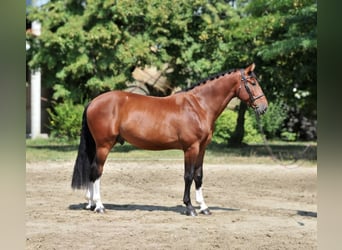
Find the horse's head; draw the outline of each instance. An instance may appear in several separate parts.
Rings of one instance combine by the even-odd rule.
[[[241,75],[241,79],[240,84],[236,91],[236,96],[241,100],[245,102],[254,109],[257,114],[264,114],[266,111],[268,106],[268,102],[259,84],[256,76],[254,73],[255,64],[253,63],[245,69],[241,69],[240,71]]]

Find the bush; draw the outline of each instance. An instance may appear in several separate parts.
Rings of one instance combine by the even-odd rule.
[[[285,141],[296,141],[297,139],[297,134],[292,132],[286,131],[282,131],[281,134],[281,139]]]
[[[244,123],[245,132],[243,140],[243,142],[248,144],[251,143],[259,143],[263,142],[263,140],[258,128],[255,127],[256,121],[256,117],[254,113],[246,112],[245,117],[245,125]]]
[[[82,115],[84,109],[84,105],[74,105],[71,101],[67,101],[62,103],[56,104],[53,109],[54,110],[48,109],[47,111],[49,115],[49,124],[48,126],[51,131],[51,137],[56,138],[71,140],[77,139],[80,134],[81,127]]]
[[[227,143],[229,139],[233,133],[235,129],[238,113],[231,110],[225,110],[216,121],[215,126],[215,130],[213,136],[212,141],[219,144],[223,143]]]
[[[284,123],[283,131],[294,134],[297,140],[312,141],[317,140],[317,118],[313,117],[310,119],[303,114],[300,109],[299,109],[295,107],[290,107],[289,109],[288,116]]]
[[[226,144],[228,143],[231,136],[234,133],[237,121],[237,116],[238,116],[237,112],[230,110],[226,109],[217,120],[215,124],[215,130],[213,136],[212,141],[219,144],[225,143]],[[244,129],[245,127],[245,132],[243,140],[244,143],[258,143],[262,142],[262,137],[258,131],[255,127],[256,122],[255,121],[255,116],[250,114],[249,112],[246,112],[245,118],[245,122]]]
[[[266,138],[271,139],[278,137],[278,138],[281,136],[282,128],[283,123],[287,116],[288,111],[282,103],[283,102],[276,102],[274,103],[269,103],[269,105],[267,111],[264,115],[260,116],[260,121],[262,125]],[[253,120],[254,124],[254,128],[258,130],[259,132],[259,126],[256,118]],[[252,115],[252,111],[254,114],[254,111],[250,110],[248,111],[249,115]]]

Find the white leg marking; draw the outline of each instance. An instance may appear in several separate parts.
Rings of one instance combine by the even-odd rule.
[[[92,182],[89,182],[88,186],[86,191],[85,198],[88,202],[88,206],[87,204],[86,209],[90,209],[91,207],[91,206],[95,205],[93,198],[94,190],[94,186]]]
[[[200,211],[202,211],[208,208],[204,201],[202,190],[202,187],[201,187],[197,190],[196,191],[196,201],[199,205],[200,203]]]
[[[100,190],[100,179],[97,179],[94,183],[93,185],[94,189],[93,196],[93,200],[96,204],[95,212],[99,212],[104,210],[104,207],[101,201]]]

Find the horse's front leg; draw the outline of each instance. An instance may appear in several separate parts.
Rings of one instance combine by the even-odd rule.
[[[189,167],[184,176],[185,186],[184,192],[183,201],[186,206],[186,212],[185,210],[186,215],[190,216],[197,216],[197,215],[196,211],[192,205],[190,195],[190,191],[193,179],[193,167]]]
[[[203,169],[203,162],[205,150],[202,150],[199,155],[197,161],[195,169],[195,174],[194,178],[196,190],[196,201],[200,206],[200,213],[206,215],[210,215],[211,213],[208,207],[205,203],[202,190]]]
[[[202,190],[202,177],[203,179],[202,170],[202,166],[200,172],[202,173],[200,174],[195,174],[196,195],[196,201],[200,206],[200,213],[206,215],[211,215],[211,213],[208,207],[205,203]]]
[[[184,170],[184,177],[185,187],[184,192],[183,201],[186,206],[186,215],[191,216],[197,216],[197,215],[196,211],[192,205],[190,195],[190,191],[194,176],[196,159],[198,154],[198,150],[196,147],[192,147],[185,151],[185,160],[184,165],[185,163]]]

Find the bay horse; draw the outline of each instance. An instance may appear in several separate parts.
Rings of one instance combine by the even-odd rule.
[[[121,145],[126,141],[139,148],[150,150],[159,150],[178,149],[184,151],[184,178],[185,186],[183,200],[186,207],[185,215],[193,216],[197,215],[190,198],[190,189],[193,181],[195,182],[196,192],[196,201],[200,206],[200,213],[207,215],[212,214],[204,201],[202,190],[203,162],[206,147],[210,143],[214,129],[214,123],[233,97],[237,97],[254,109],[257,114],[264,114],[269,105],[254,73],[255,63],[247,67],[218,74],[200,82],[193,87],[166,97],[157,97],[147,96],[121,91],[112,91],[101,94],[88,103],[83,113],[81,134],[79,147],[73,173],[71,185],[73,189],[86,189],[86,198],[88,202],[86,208],[97,212],[104,212],[104,207],[101,201],[100,190],[100,180],[106,159],[111,149],[118,141]]]

